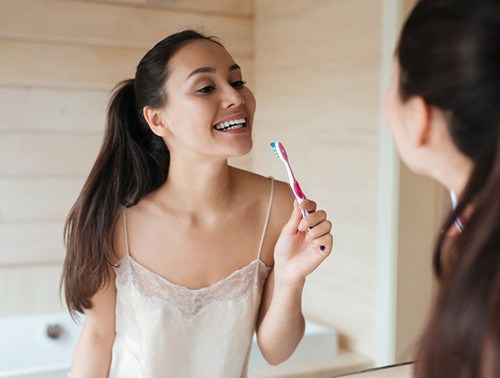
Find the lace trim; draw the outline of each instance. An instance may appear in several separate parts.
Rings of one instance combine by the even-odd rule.
[[[268,267],[259,259],[254,260],[244,267],[234,272],[227,277],[208,287],[199,289],[191,289],[173,283],[153,272],[134,260],[130,256],[126,256],[114,268],[116,272],[116,281],[121,285],[131,285],[137,289],[142,295],[156,298],[167,301],[178,308],[187,315],[193,316],[199,313],[210,304],[215,301],[222,300],[239,300],[247,293],[252,286],[257,286],[258,290],[262,290],[263,284],[272,267]]]

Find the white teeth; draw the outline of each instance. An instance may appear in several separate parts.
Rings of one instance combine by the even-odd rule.
[[[242,128],[246,122],[244,118],[233,120],[232,120],[220,123],[220,124],[215,125],[216,130],[230,130]]]

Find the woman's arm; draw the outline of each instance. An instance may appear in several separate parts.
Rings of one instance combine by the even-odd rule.
[[[85,312],[85,319],[82,331],[74,353],[71,371],[71,378],[104,378],[108,376],[111,360],[112,350],[115,334],[115,308],[116,296],[115,275],[114,271],[110,267],[110,279],[109,283],[94,295],[92,299],[93,307]]]
[[[301,307],[301,297],[306,276],[316,269],[331,252],[333,240],[331,233],[331,223],[327,220],[325,211],[316,211],[316,204],[309,200],[305,200],[300,207],[295,203],[293,212],[288,222],[283,228],[274,250],[274,268],[267,282],[261,306],[257,328],[258,343],[263,355],[269,363],[274,365],[282,362],[288,358],[293,352],[303,336],[305,323]],[[311,213],[306,218],[302,219],[300,208]]]
[[[303,285],[299,285],[295,287],[289,287],[279,284],[275,285],[275,275],[272,271],[267,281],[260,312],[260,318],[257,329],[257,338],[259,347],[265,359],[272,365],[276,365],[284,361],[291,356],[303,336],[305,327],[305,323],[301,307],[301,298]]]

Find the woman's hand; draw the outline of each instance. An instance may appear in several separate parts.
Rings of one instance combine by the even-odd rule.
[[[316,203],[310,200],[306,199],[299,206],[295,200],[294,204],[294,208],[290,218],[283,228],[276,244],[274,254],[275,264],[274,268],[275,274],[275,279],[278,283],[283,281],[288,284],[298,283],[302,284],[306,276],[316,269],[325,259],[331,252],[333,244],[333,238],[330,232],[333,224],[327,219],[327,214],[322,210],[316,211]],[[305,210],[309,213],[304,219],[300,210]]]

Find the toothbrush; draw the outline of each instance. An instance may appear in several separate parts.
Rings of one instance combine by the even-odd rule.
[[[272,148],[276,158],[280,159],[284,164],[286,168],[289,180],[289,184],[293,194],[299,204],[305,199],[305,197],[299,184],[293,173],[288,157],[287,153],[282,143],[278,141],[269,143]],[[305,217],[309,214],[307,211],[301,209],[302,216]],[[325,245],[320,246],[321,251],[325,251]]]
[[[305,197],[299,184],[293,173],[288,157],[287,153],[282,143],[278,141],[269,143],[272,148],[276,158],[280,159],[284,164],[286,168],[288,176],[289,182],[290,187],[296,199],[299,204],[303,201]],[[304,210],[301,210],[303,217],[306,217],[308,214],[308,212]]]

